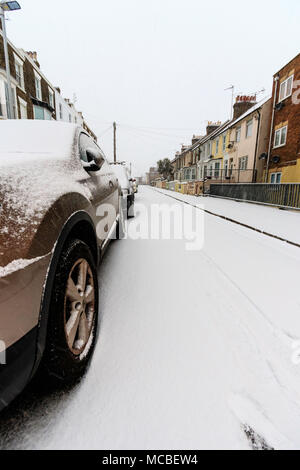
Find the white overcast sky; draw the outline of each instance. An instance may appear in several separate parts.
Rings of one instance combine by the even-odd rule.
[[[77,96],[77,108],[82,111],[88,123],[98,135],[100,143],[109,159],[112,158],[112,130],[105,132],[114,120],[118,123],[118,158],[132,163],[135,175],[140,175],[161,158],[172,157],[181,144],[189,142],[193,134],[204,134],[207,120],[225,120],[229,117],[231,97],[224,89],[234,83],[237,93],[249,94],[264,88],[270,93],[274,73],[300,52],[299,40],[300,0],[254,0],[247,2],[232,0],[223,1],[179,0],[63,0],[59,1],[19,0],[23,10],[8,14],[7,28],[9,37],[17,47],[37,51],[42,70],[54,86],[60,86],[64,96],[72,99],[74,92]]]

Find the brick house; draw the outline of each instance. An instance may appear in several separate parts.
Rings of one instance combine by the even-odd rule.
[[[55,88],[44,75],[40,68],[36,52],[26,52],[22,49],[18,49],[8,40],[8,49],[14,110],[12,118],[17,119],[63,120],[64,121],[78,123],[97,141],[97,137],[84,120],[82,113],[78,112],[73,103],[62,97],[59,88]],[[8,105],[8,92],[2,31],[0,26],[0,120],[11,117]],[[63,113],[59,112],[63,109]]]
[[[264,179],[270,183],[291,183],[300,182],[300,95],[299,91],[300,79],[300,54],[299,54],[274,75],[273,80],[273,86],[272,99],[273,107],[271,119],[269,123],[269,146],[268,151],[265,155],[261,155],[265,163],[264,170],[265,168]]]
[[[14,114],[13,118],[18,119],[56,119],[55,108],[55,92],[54,88],[46,78],[41,71],[37,60],[36,53],[27,53],[21,49],[17,49],[9,40],[8,49],[13,99],[14,101]],[[7,85],[3,41],[2,32],[0,29],[0,118],[4,119],[9,117],[8,100],[8,90]]]

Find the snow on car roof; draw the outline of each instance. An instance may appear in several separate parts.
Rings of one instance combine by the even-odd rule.
[[[0,122],[0,165],[14,163],[15,160],[22,159],[24,162],[24,158],[32,160],[36,158],[40,159],[44,157],[52,157],[65,159],[70,156],[74,139],[74,133],[77,126],[73,124],[54,121],[30,120],[6,120]]]

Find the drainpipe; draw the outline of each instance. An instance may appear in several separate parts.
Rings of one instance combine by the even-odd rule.
[[[275,78],[275,85],[276,83],[275,90],[273,104],[272,116],[270,133],[269,144],[267,161],[265,177],[265,183],[269,182],[268,181],[268,174],[269,170],[270,156],[272,145],[273,129],[274,121],[275,109],[277,94],[279,78],[279,76],[278,74]]]
[[[261,117],[261,113],[260,110],[257,110],[258,116],[258,121],[257,134],[255,152],[254,158],[253,171],[252,182],[255,183],[256,181],[256,174],[255,176],[256,169],[256,165],[258,149],[258,145],[260,134]]]

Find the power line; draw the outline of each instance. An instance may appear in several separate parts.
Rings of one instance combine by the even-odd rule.
[[[105,135],[108,131],[112,129],[113,125],[110,125],[107,129],[100,134],[99,134],[98,138],[99,136],[99,138]]]
[[[142,134],[152,136],[150,135],[163,137],[178,138],[182,139],[186,137],[182,134],[168,134],[152,130],[148,130],[141,128],[136,127],[127,125],[120,125],[119,123],[119,126],[125,130],[131,131],[135,131]]]

